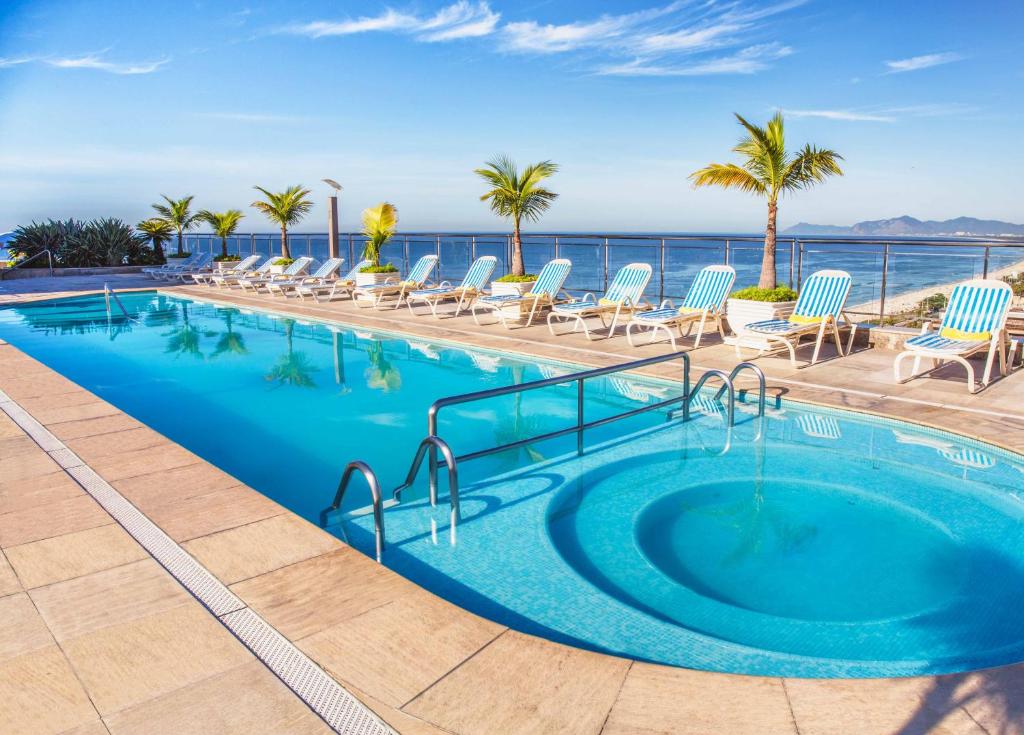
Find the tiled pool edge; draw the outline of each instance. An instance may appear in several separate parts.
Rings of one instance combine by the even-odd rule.
[[[0,409],[116,520],[163,568],[213,615],[254,655],[331,728],[339,733],[357,735],[394,735],[394,731],[374,713],[251,609],[208,570],[197,561],[10,396],[0,389]]]

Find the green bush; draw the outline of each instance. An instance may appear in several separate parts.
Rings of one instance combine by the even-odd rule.
[[[523,283],[535,281],[537,280],[538,276],[534,274],[515,275],[511,274],[507,274],[495,280],[495,282],[506,283]]]
[[[797,292],[787,286],[779,286],[774,289],[765,289],[754,286],[750,286],[733,292],[729,298],[774,303],[792,301],[796,300],[798,296]]]
[[[395,265],[388,263],[377,266],[366,266],[360,269],[360,273],[376,274],[377,273],[397,273],[398,269]]]
[[[18,260],[28,259],[46,250],[51,250],[55,267],[94,267],[147,264],[155,263],[160,260],[144,236],[137,234],[134,229],[119,219],[106,218],[84,223],[71,219],[64,221],[52,220],[19,227],[7,247]],[[40,257],[29,263],[27,267],[48,267],[47,257]]]
[[[1010,285],[1014,296],[1019,297],[1024,297],[1024,274],[1013,274],[1004,277],[1003,281]]]
[[[294,263],[294,259],[290,258],[279,258],[274,261],[273,265],[278,266],[289,266]]]
[[[229,254],[227,255],[219,255],[215,256],[213,260],[216,262],[238,262],[241,260],[241,256],[236,254]]]
[[[922,300],[919,305],[921,312],[926,314],[941,311],[948,303],[948,297],[941,293],[937,293]]]
[[[63,221],[51,220],[41,223],[34,222],[30,225],[18,227],[7,244],[12,260],[27,260],[48,250],[52,253],[55,265],[62,265],[60,258],[61,251],[66,250],[65,243],[77,239],[84,227],[84,223],[73,219]],[[39,256],[23,267],[42,268],[48,267],[48,258]]]

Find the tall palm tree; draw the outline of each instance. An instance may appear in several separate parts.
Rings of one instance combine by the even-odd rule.
[[[383,202],[375,206],[364,210],[362,214],[363,234],[366,239],[362,257],[371,261],[373,266],[379,267],[381,251],[384,246],[397,231],[398,215],[397,208],[392,204]]]
[[[215,235],[221,239],[222,257],[228,257],[226,239],[234,234],[241,220],[244,216],[240,210],[230,209],[224,212],[217,213],[209,210],[201,210],[197,215],[197,219],[209,225],[213,230]]]
[[[183,232],[193,229],[198,223],[198,216],[190,212],[190,208],[194,195],[189,195],[175,201],[166,195],[161,195],[166,202],[153,204],[152,207],[162,219],[166,220],[173,227],[177,234],[177,256],[181,257],[183,253]]]
[[[768,203],[768,217],[759,287],[773,289],[776,285],[776,226],[779,195],[809,188],[832,175],[843,175],[838,163],[843,158],[835,151],[820,148],[807,144],[796,153],[786,152],[783,115],[779,111],[769,121],[765,129],[750,123],[738,114],[734,114],[747,133],[732,150],[744,157],[742,165],[713,163],[689,175],[696,187],[715,186],[734,188],[766,198]]]
[[[500,155],[485,164],[484,168],[475,169],[475,173],[487,182],[492,188],[480,197],[481,201],[489,201],[491,210],[500,217],[511,218],[513,226],[512,275],[525,275],[520,228],[523,219],[534,222],[538,221],[541,215],[549,209],[557,194],[539,185],[542,181],[557,172],[558,166],[549,160],[529,165],[520,173],[515,162],[505,155]]]
[[[167,220],[158,217],[154,217],[139,222],[135,227],[148,238],[152,243],[154,251],[162,263],[165,258],[164,249],[164,245],[169,242],[174,232],[174,227]]]
[[[265,200],[256,200],[251,205],[280,227],[281,231],[281,258],[291,258],[287,238],[288,227],[299,223],[309,212],[314,205],[309,199],[310,190],[303,188],[300,184],[287,188],[284,192],[274,193],[258,186],[253,187],[265,195]]]

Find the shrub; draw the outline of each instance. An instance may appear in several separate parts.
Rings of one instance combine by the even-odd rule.
[[[147,238],[119,219],[107,218],[84,223],[71,219],[64,221],[52,220],[19,227],[8,245],[13,255],[19,259],[27,259],[49,249],[53,255],[54,265],[60,267],[92,267],[152,264],[162,262],[156,252],[149,246]],[[27,267],[47,267],[48,263],[44,256],[29,263]]]
[[[390,263],[376,266],[371,265],[361,268],[359,273],[394,273],[398,272],[398,268],[394,265]]]
[[[66,241],[76,239],[84,227],[84,223],[73,219],[63,221],[51,220],[41,223],[32,222],[30,225],[18,227],[6,245],[13,260],[28,260],[48,249],[53,255],[55,265],[62,265],[60,258],[66,247]],[[43,256],[29,262],[25,267],[48,267],[48,260]]]
[[[294,263],[294,259],[290,258],[279,258],[274,261],[273,265],[278,266],[289,266]]]
[[[495,280],[496,282],[505,283],[522,283],[536,281],[538,276],[534,274],[515,275],[511,274],[507,274]]]
[[[1003,281],[1010,285],[1015,297],[1024,297],[1024,274],[1016,274],[1016,273],[1004,277]]]
[[[937,293],[922,300],[919,305],[921,312],[926,314],[936,312],[946,307],[948,302],[948,298],[945,294]]]
[[[241,260],[241,256],[236,254],[229,254],[227,255],[219,255],[215,256],[213,260],[216,262],[237,262]]]
[[[797,299],[798,295],[796,291],[786,286],[780,286],[773,289],[768,289],[751,286],[739,290],[732,293],[730,297],[736,299],[774,303],[793,301]]]

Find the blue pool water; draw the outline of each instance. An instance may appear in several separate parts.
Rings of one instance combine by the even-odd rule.
[[[801,676],[886,676],[960,671],[1024,660],[1024,465],[1018,455],[950,435],[846,412],[818,411],[785,403],[760,420],[744,405],[731,433],[711,401],[687,423],[651,414],[588,434],[588,452],[577,458],[571,437],[462,466],[462,520],[451,530],[445,502],[433,509],[419,489],[385,512],[388,547],[383,561],[396,571],[472,611],[529,633],[601,651],[687,667],[755,674]],[[330,500],[342,466],[352,458],[366,459],[379,471],[386,488],[398,485],[425,430],[425,409],[437,397],[546,376],[565,367],[283,319],[151,294],[122,297],[139,322],[108,321],[100,299],[82,298],[0,311],[1,336],[312,521]],[[575,390],[554,387],[526,395],[444,410],[439,433],[460,453],[567,425],[575,415]],[[669,383],[600,381],[588,384],[587,417],[594,418],[674,394]],[[374,544],[370,516],[333,517],[330,529],[369,553]],[[355,489],[352,509],[367,502]]]

